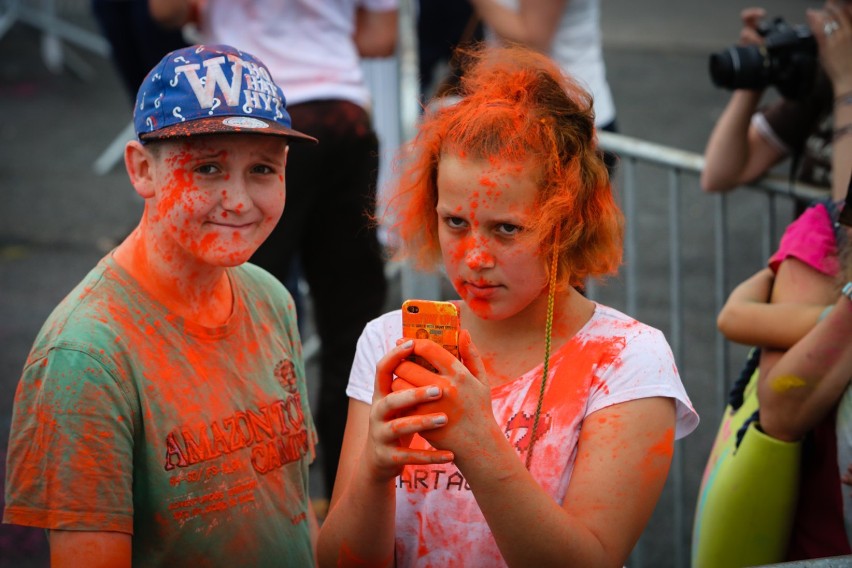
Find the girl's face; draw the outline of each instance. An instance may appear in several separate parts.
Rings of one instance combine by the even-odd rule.
[[[545,261],[540,256],[537,240],[525,230],[535,210],[538,191],[538,171],[529,164],[503,164],[481,159],[467,159],[454,154],[444,154],[440,159],[437,178],[438,196],[437,208],[439,241],[446,271],[457,292],[476,315],[484,319],[501,320],[520,314],[538,299],[546,297],[547,278]]]
[[[163,144],[154,162],[156,194],[148,207],[157,222],[148,224],[156,229],[162,251],[178,260],[192,259],[203,264],[218,266],[235,266],[246,262],[271,232],[283,213],[285,198],[284,175],[287,151],[286,139],[280,137],[244,135],[217,135]]]

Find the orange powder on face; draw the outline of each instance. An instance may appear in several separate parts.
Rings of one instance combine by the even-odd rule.
[[[165,159],[165,163],[171,168],[169,181],[163,189],[163,198],[158,205],[157,210],[161,217],[165,217],[169,211],[179,203],[185,192],[195,189],[191,173],[186,166],[192,160],[192,156],[189,152],[183,151],[177,151]]]
[[[451,246],[447,251],[448,256],[454,261],[461,261],[465,256],[468,250],[470,250],[475,244],[475,239],[471,236],[467,236],[454,246]]]
[[[497,183],[492,179],[488,176],[484,175],[479,178],[479,184],[485,187],[490,188],[497,188]]]
[[[183,197],[185,192],[195,189],[191,175],[186,170],[179,168],[174,168],[171,173],[171,177],[168,183],[164,188],[163,193],[163,197],[156,208],[161,217],[166,217],[170,211],[178,205]]]
[[[197,244],[197,250],[202,253],[210,252],[218,243],[218,234],[206,234]]]

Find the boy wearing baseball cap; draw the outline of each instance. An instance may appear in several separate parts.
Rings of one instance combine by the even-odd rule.
[[[16,392],[8,456],[4,522],[48,528],[52,562],[64,565],[187,566],[191,565],[314,566],[315,521],[308,497],[308,467],[313,458],[316,435],[307,399],[302,358],[291,295],[274,277],[246,262],[282,216],[285,199],[284,172],[289,142],[316,140],[292,129],[283,94],[261,62],[249,54],[225,45],[199,45],[169,53],[149,74],[137,94],[134,118],[138,138],[125,146],[125,163],[132,185],[146,202],[139,226],[86,276],[51,314],[33,345]]]

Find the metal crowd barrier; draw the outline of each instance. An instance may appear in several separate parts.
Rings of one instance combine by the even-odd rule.
[[[738,348],[742,358],[745,347],[731,345],[715,328],[715,319],[732,287],[744,277],[764,266],[783,229],[792,218],[794,201],[815,199],[826,196],[825,190],[800,184],[792,184],[782,176],[771,176],[727,194],[704,195],[698,187],[698,180],[705,162],[701,155],[622,135],[600,132],[600,145],[620,156],[619,171],[615,183],[626,218],[622,300],[611,296],[607,302],[638,318],[643,309],[642,280],[650,274],[642,262],[649,251],[641,246],[644,231],[651,231],[666,239],[657,245],[666,250],[667,259],[654,265],[667,272],[668,298],[660,312],[667,314],[668,322],[654,322],[665,331],[687,389],[702,419],[702,435],[695,441],[692,456],[684,448],[692,443],[696,434],[678,442],[668,484],[671,522],[665,524],[672,531],[667,535],[654,534],[655,526],[651,525],[633,555],[631,566],[688,566],[693,512],[701,474],[723,411],[737,361],[731,361],[731,348]],[[694,279],[694,270],[707,275],[704,295],[712,294],[712,305],[696,305],[686,300],[684,282],[687,277],[687,263]],[[731,234],[737,227],[730,221],[732,205],[751,209],[745,219],[753,236],[759,237],[746,243],[732,242]],[[711,239],[694,242],[696,230],[684,230],[685,202],[702,210],[691,222],[702,219],[712,226]],[[650,201],[665,210],[664,226],[644,224],[642,206]],[[700,356],[701,351],[712,352],[713,375],[690,364],[692,359],[706,366],[709,358]],[[594,285],[589,294],[594,298],[602,291]],[[666,516],[666,512],[659,507],[655,516]],[[712,382],[712,393],[708,392],[706,381]],[[691,348],[693,357],[688,357],[687,346]],[[660,555],[660,545],[668,551]]]

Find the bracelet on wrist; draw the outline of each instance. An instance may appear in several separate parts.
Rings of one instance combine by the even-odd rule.
[[[850,123],[834,129],[832,135],[832,140],[837,140],[851,133],[852,133],[852,123]]]
[[[841,294],[851,301],[852,301],[852,281],[848,281],[844,286],[841,291]]]

